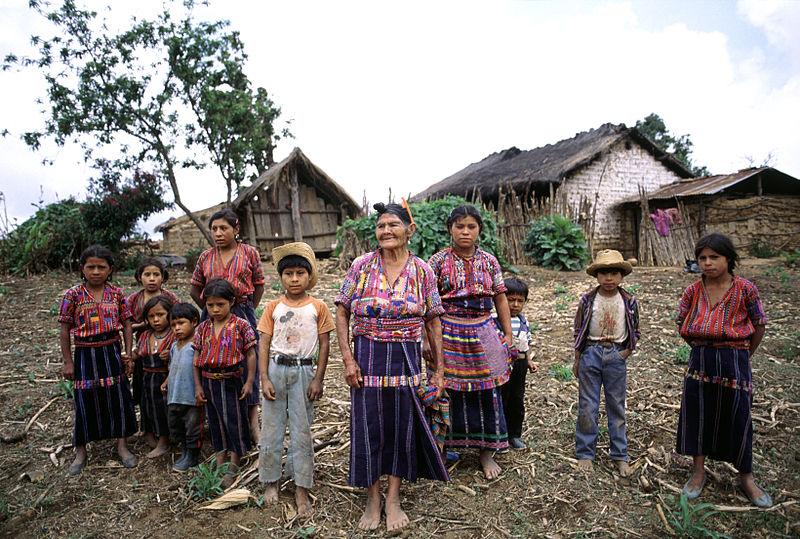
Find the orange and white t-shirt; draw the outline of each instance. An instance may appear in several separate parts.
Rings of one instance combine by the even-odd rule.
[[[335,327],[331,314],[324,302],[310,296],[300,304],[294,305],[287,302],[286,296],[272,301],[266,306],[257,326],[258,331],[271,336],[270,351],[271,355],[279,353],[294,357],[314,357],[318,342],[318,335],[332,331]]]

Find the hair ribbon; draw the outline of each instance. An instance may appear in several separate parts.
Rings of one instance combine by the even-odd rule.
[[[411,223],[412,224],[416,226],[415,223],[412,213],[408,204],[405,199],[401,196],[401,205],[407,212],[409,216]]]

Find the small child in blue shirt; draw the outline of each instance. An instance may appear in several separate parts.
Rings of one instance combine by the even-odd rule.
[[[527,300],[529,290],[527,284],[519,278],[510,278],[503,281],[507,289],[506,296],[508,301],[510,313],[512,334],[512,356],[515,356],[512,372],[508,381],[501,388],[504,414],[508,431],[509,447],[513,449],[523,449],[527,445],[521,440],[522,432],[522,426],[525,414],[524,405],[524,397],[527,372],[535,373],[538,369],[537,364],[533,362],[532,352],[530,348],[532,344],[528,322],[521,312]]]
[[[170,310],[170,322],[175,338],[170,350],[169,373],[160,390],[167,395],[167,416],[170,434],[181,445],[182,455],[173,463],[173,471],[185,472],[190,468],[197,465],[200,446],[201,424],[202,420],[201,407],[197,405],[195,394],[195,384],[193,368],[195,351],[192,346],[195,330],[199,323],[199,311],[190,303],[179,303]]]

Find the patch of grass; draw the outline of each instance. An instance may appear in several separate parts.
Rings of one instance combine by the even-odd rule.
[[[554,290],[553,294],[557,295],[561,295],[566,294],[567,290],[562,284],[558,284]]]
[[[663,354],[666,358],[677,364],[688,364],[691,352],[691,347],[685,342],[675,343],[672,348],[664,351]]]
[[[0,285],[0,295],[2,295],[7,294],[9,290],[7,286]]]
[[[697,538],[701,537],[722,538],[729,538],[730,536],[710,530],[706,526],[706,520],[713,515],[718,514],[719,511],[708,510],[714,505],[710,503],[704,503],[692,506],[689,502],[685,494],[681,494],[680,498],[676,502],[674,496],[668,496],[667,500],[671,502],[671,507],[668,503],[665,508],[670,525],[679,537],[686,537]]]
[[[567,382],[573,379],[572,365],[568,363],[569,364],[563,365],[554,365],[550,367],[550,371],[551,377],[559,381]]]
[[[638,295],[639,293],[642,289],[642,285],[638,284],[626,284],[624,287],[627,291],[633,295]]]
[[[800,267],[800,249],[796,249],[793,253],[782,252],[781,255],[785,266],[797,268]]]
[[[32,408],[33,404],[30,400],[31,399],[26,399],[22,404],[18,406],[16,411],[18,416],[25,416],[30,410]]]
[[[69,380],[65,380],[61,379],[63,380],[59,380],[55,387],[57,393],[63,395],[65,399],[70,399],[74,398],[74,385],[73,381]]]
[[[280,280],[276,280],[270,287],[272,291],[281,291],[284,289]]]
[[[196,473],[188,482],[188,497],[203,500],[210,500],[224,493],[221,487],[223,477],[230,467],[230,463],[225,463],[221,466],[217,467],[214,462],[208,463],[202,462],[197,466],[190,469]]]
[[[779,252],[778,250],[768,243],[764,241],[759,240],[749,248],[749,253],[753,256],[759,258],[770,258],[778,256]]]
[[[260,320],[262,315],[264,311],[264,307],[262,306],[258,306],[255,310],[255,316],[256,320]]]
[[[310,525],[299,529],[295,535],[300,538],[305,539],[313,537],[316,531],[316,526]]]

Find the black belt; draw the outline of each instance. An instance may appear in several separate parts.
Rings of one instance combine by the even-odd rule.
[[[283,354],[279,353],[272,357],[278,365],[282,365],[289,366],[295,366],[312,365],[314,358],[308,357],[298,357],[290,356]]]
[[[621,346],[621,345],[612,341],[604,340],[600,341],[596,340],[589,340],[588,342],[590,346],[597,345],[598,345],[605,348],[613,348],[616,346]]]

